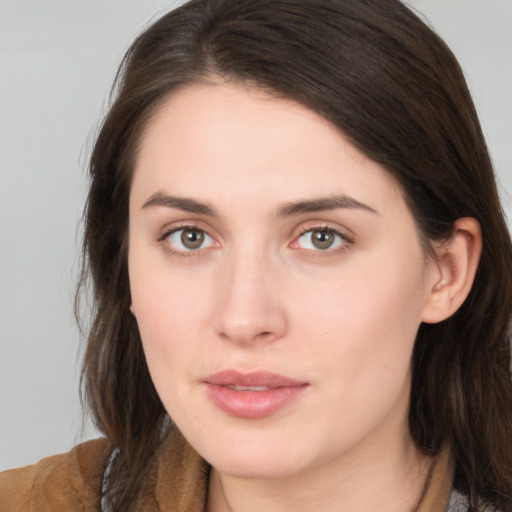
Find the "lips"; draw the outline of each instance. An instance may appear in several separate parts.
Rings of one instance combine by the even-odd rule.
[[[231,416],[253,419],[262,418],[275,413],[293,401],[300,397],[309,385],[308,383],[270,372],[263,371],[244,373],[234,370],[224,370],[210,376],[203,381],[208,398],[221,410]]]

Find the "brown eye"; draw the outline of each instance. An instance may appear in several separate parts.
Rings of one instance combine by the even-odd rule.
[[[167,234],[162,237],[162,240],[165,240],[165,245],[171,250],[178,253],[188,253],[197,252],[203,249],[216,246],[215,242],[206,232],[201,229],[192,226],[190,227],[184,227],[176,229]]]
[[[335,240],[334,234],[332,232],[324,230],[319,231],[313,231],[311,235],[311,239],[312,243],[316,248],[321,249],[326,249],[330,248],[333,244]]]
[[[346,244],[348,242],[342,234],[333,229],[312,229],[305,232],[298,238],[297,243],[301,249],[324,251],[332,250]]]
[[[199,249],[204,242],[205,237],[204,232],[196,229],[182,229],[181,232],[181,241],[184,247],[191,250]]]

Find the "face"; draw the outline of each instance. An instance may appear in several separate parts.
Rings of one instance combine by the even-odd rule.
[[[412,349],[434,279],[419,242],[415,224],[398,187],[389,174],[350,145],[327,121],[300,105],[240,85],[190,85],[169,97],[147,127],[136,163],[130,199],[129,270],[133,313],[137,320],[151,376],[167,412],[194,448],[220,472],[247,477],[279,477],[375,456],[380,451],[411,442],[407,424]]]

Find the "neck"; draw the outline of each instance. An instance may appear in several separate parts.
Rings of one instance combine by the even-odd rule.
[[[325,512],[350,510],[352,512],[367,512],[375,510],[382,512],[412,512],[416,510],[423,494],[432,464],[432,460],[422,455],[416,448],[409,436],[394,446],[382,443],[377,452],[372,450],[372,457],[362,457],[360,452],[352,456],[348,453],[344,460],[334,460],[298,474],[276,479],[248,479],[227,475],[213,469],[211,475],[208,500],[208,512],[254,512],[264,510],[268,512],[308,512],[320,510]]]

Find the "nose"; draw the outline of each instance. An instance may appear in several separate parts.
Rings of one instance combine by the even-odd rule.
[[[217,299],[216,326],[217,333],[226,340],[242,345],[250,345],[256,343],[266,343],[276,341],[284,336],[289,326],[278,275],[279,273],[265,257],[258,258],[252,254],[240,254],[231,258],[225,264],[224,271],[220,280]]]

